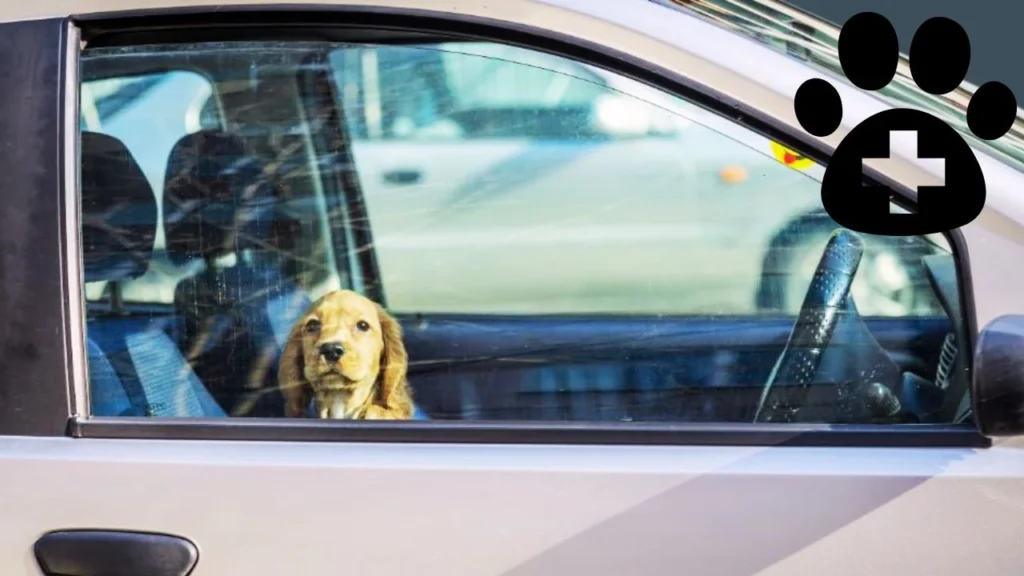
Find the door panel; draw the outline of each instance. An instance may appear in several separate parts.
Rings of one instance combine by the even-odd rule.
[[[8,439],[0,443],[0,472],[6,480],[0,505],[18,523],[0,523],[0,554],[6,574],[37,574],[31,551],[36,537],[56,527],[157,531],[187,536],[201,548],[201,559],[192,576],[235,574],[275,576],[285,573],[335,573],[341,565],[354,573],[383,576],[416,573],[436,575],[610,573],[651,574],[850,574],[947,574],[953,557],[984,556],[987,561],[972,568],[979,575],[1002,576],[1020,566],[1015,539],[1024,526],[1016,501],[1024,497],[1013,477],[1024,473],[1020,449],[1000,446],[983,452],[961,449],[593,447],[571,446],[352,445],[232,442]],[[948,555],[936,553],[936,541],[953,548]]]

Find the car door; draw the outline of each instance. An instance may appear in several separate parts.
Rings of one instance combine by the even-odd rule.
[[[753,413],[797,319],[758,312],[754,302],[763,246],[771,231],[750,213],[814,204],[816,180],[698,123],[691,142],[635,141],[649,150],[597,180],[585,169],[558,174],[559,185],[516,184],[499,207],[416,219],[399,203],[362,193],[364,160],[349,147],[334,54],[362,44],[393,45],[410,32],[426,45],[461,37],[548,52],[648,83],[668,97],[725,114],[733,128],[756,141],[790,98],[702,53],[712,47],[793,83],[813,73],[761,46],[739,40],[685,13],[650,3],[507,0],[502,3],[386,2],[302,4],[301,10],[233,10],[231,1],[166,11],[126,1],[85,6],[70,20],[59,2],[20,6],[0,26],[0,140],[8,200],[0,211],[3,361],[0,365],[0,569],[5,574],[287,574],[291,573],[426,574],[936,574],[971,569],[987,575],[1018,572],[1022,452],[1013,441],[993,446],[958,409],[969,375],[976,298],[1006,293],[998,283],[972,288],[968,275],[993,273],[966,263],[964,234],[947,234],[924,270],[942,312],[869,318],[844,308],[849,322],[832,334],[841,346],[814,381],[777,381],[777,392],[797,383],[810,421],[754,422]],[[234,412],[252,397],[271,397],[279,349],[311,300],[336,287],[352,288],[382,303],[403,325],[413,397],[430,418],[420,421],[331,421]],[[99,125],[80,131],[78,95],[83,82],[171,69],[199,71],[219,103],[223,125],[181,129],[160,179],[145,178],[145,138],[131,144]],[[750,159],[733,197],[715,188],[731,178],[714,171],[688,183],[665,160],[688,146]],[[840,419],[837,407],[844,378],[884,395],[899,391],[900,412]],[[398,256],[400,243],[374,242],[421,224],[418,257]],[[896,381],[859,381],[863,357],[896,367]],[[740,228],[732,238],[707,239],[701,226],[679,233],[678,220]],[[819,143],[780,129],[770,136],[796,149],[819,150]],[[942,381],[939,405],[917,392]],[[218,341],[194,347],[189,325]],[[584,235],[572,218],[601,215]],[[151,262],[165,255],[175,270],[156,271]],[[777,202],[768,165],[785,188]],[[834,241],[857,244],[848,230]],[[90,293],[96,281],[116,286]],[[1005,246],[1006,262],[1022,256]],[[1019,300],[999,311],[1021,312]]]

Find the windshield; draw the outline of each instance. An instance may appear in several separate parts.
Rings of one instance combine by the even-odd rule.
[[[838,59],[838,43],[839,27],[789,5],[775,0],[652,0],[658,3],[701,17],[846,81]],[[969,131],[966,121],[967,104],[976,87],[965,81],[955,92],[940,96],[928,94],[917,87],[910,74],[908,58],[902,53],[896,77],[888,86],[876,92],[879,98],[891,105],[925,111],[943,120],[961,133],[972,145],[1009,161],[1020,170],[1024,161],[1024,121],[1018,108],[1018,117],[1009,133],[993,142],[977,138]]]

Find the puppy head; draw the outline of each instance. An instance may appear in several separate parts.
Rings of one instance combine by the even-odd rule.
[[[376,303],[353,291],[341,290],[329,293],[316,301],[294,325],[281,362],[279,384],[289,404],[289,416],[297,416],[309,400],[308,391],[303,393],[304,384],[316,392],[336,391],[352,393],[376,385],[374,404],[404,410],[405,404],[412,405],[406,389],[407,355],[403,344],[400,325]]]

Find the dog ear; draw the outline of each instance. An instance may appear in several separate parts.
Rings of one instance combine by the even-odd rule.
[[[407,383],[408,357],[403,341],[402,329],[400,323],[384,310],[381,306],[377,305],[379,319],[382,332],[383,344],[380,362],[380,370],[378,392],[378,401],[385,408],[397,419],[410,419],[413,412],[413,403],[410,390]]]
[[[304,375],[304,358],[302,342],[302,320],[300,319],[291,329],[284,349],[280,357],[277,380],[279,388],[285,400],[285,416],[289,418],[298,418],[304,416],[308,405],[311,399],[311,387]]]

